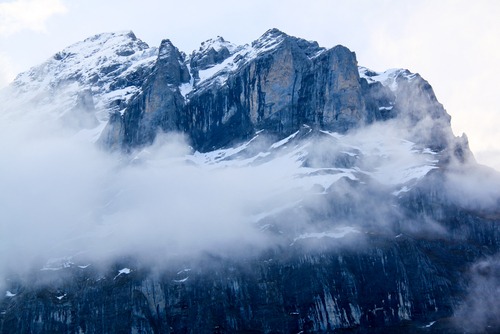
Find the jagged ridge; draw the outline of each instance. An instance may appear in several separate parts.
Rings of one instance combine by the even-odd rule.
[[[18,108],[28,101],[36,101],[37,109],[44,108],[59,116],[70,110],[89,110],[98,120],[85,123],[87,128],[94,128],[93,137],[100,136],[100,142],[107,147],[129,150],[152,143],[158,131],[179,131],[188,134],[195,148],[205,151],[249,138],[257,131],[265,128],[283,137],[295,132],[304,124],[342,133],[365,124],[397,117],[405,119],[409,129],[414,129],[408,138],[441,150],[454,141],[448,115],[436,98],[430,85],[418,75],[405,70],[393,70],[382,75],[357,66],[355,54],[340,45],[326,51],[316,43],[290,36],[276,29],[271,29],[251,44],[236,46],[220,37],[205,42],[188,56],[181,52],[168,40],[163,41],[158,49],[149,47],[131,32],[97,35],[67,48],[40,66],[18,76],[8,91],[18,96],[13,100],[8,98],[3,107],[8,110]],[[72,111],[78,119],[84,113]]]

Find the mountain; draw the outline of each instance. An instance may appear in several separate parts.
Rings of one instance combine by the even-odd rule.
[[[157,131],[180,131],[189,135],[192,146],[199,150],[206,151],[249,138],[259,129],[266,129],[280,136],[288,136],[305,124],[342,133],[362,125],[398,117],[417,132],[412,138],[436,149],[443,149],[453,137],[449,124],[450,118],[435,96],[430,85],[418,75],[398,68],[379,74],[357,65],[355,54],[340,45],[326,51],[316,43],[290,36],[276,29],[271,29],[250,45],[236,46],[219,37],[205,42],[189,56],[181,52],[168,40],[163,40],[159,48],[151,48],[130,32],[100,34],[68,47],[43,64],[19,75],[4,94],[15,95],[15,99],[8,97],[3,109],[29,109],[32,104],[37,110],[63,119],[80,130],[87,127],[106,146],[128,150],[153,143]],[[419,131],[418,126],[425,127],[425,131]]]
[[[476,163],[464,136],[454,137],[449,116],[425,79],[403,68],[377,72],[358,65],[355,54],[342,45],[328,49],[272,28],[251,44],[237,46],[219,37],[206,41],[188,56],[165,39],[158,48],[150,47],[130,32],[100,34],[68,47],[44,63],[21,74],[0,95],[2,117],[6,120],[37,120],[22,134],[37,136],[46,121],[64,133],[51,136],[47,144],[14,147],[11,160],[25,147],[50,154],[47,165],[56,170],[55,176],[74,183],[74,190],[55,197],[54,214],[49,211],[55,186],[38,187],[45,177],[29,178],[29,191],[23,192],[20,207],[43,208],[41,215],[24,218],[6,196],[6,220],[0,226],[5,231],[15,231],[15,225],[34,227],[39,219],[46,243],[35,233],[33,254],[25,256],[23,247],[16,248],[15,232],[4,248],[6,266],[1,267],[0,300],[0,333],[389,333],[393,332],[432,333],[498,332],[500,265],[499,259],[500,174]],[[86,166],[95,164],[98,181],[88,176]],[[32,201],[28,193],[40,189],[48,192]],[[65,153],[78,162],[60,164]],[[29,262],[29,268],[21,271],[17,262]],[[54,154],[45,145],[64,147]],[[79,142],[92,143],[98,154]],[[22,178],[13,177],[13,190]]]

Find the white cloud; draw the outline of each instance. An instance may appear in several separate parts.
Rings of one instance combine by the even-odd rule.
[[[146,157],[127,164],[128,158],[115,156],[98,150],[93,144],[68,136],[56,125],[49,122],[41,115],[21,119],[0,115],[0,156],[9,157],[5,163],[0,164],[0,213],[0,285],[6,269],[22,269],[44,264],[48,258],[81,257],[97,260],[111,259],[115,256],[134,254],[150,261],[163,260],[167,254],[195,254],[205,251],[217,252],[230,247],[235,252],[248,246],[255,250],[264,245],[265,237],[254,228],[253,221],[247,217],[253,203],[270,194],[281,171],[275,170],[263,173],[260,169],[246,169],[230,168],[211,171],[183,161],[184,154],[190,150],[180,137],[167,136],[140,154]]]
[[[44,32],[46,29],[46,21],[52,16],[56,14],[63,14],[68,10],[62,0],[17,0],[4,3],[0,3],[0,35],[5,35],[7,36],[23,30],[30,30],[38,32]]]

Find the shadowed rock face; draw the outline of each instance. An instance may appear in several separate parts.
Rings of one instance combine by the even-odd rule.
[[[231,142],[244,139],[261,129],[266,129],[283,137],[298,130],[302,124],[342,133],[375,121],[381,121],[396,117],[405,118],[410,128],[425,121],[437,123],[431,131],[426,123],[423,127],[426,131],[418,131],[418,139],[425,143],[433,142],[437,148],[444,149],[452,136],[448,115],[436,98],[429,84],[419,76],[403,70],[392,77],[395,91],[377,82],[360,77],[355,54],[343,46],[337,46],[328,50],[319,47],[316,43],[289,36],[273,28],[250,45],[239,47],[232,45],[220,38],[206,42],[186,60],[169,41],[164,41],[160,47],[159,57],[152,73],[145,81],[142,91],[127,107],[121,119],[113,118],[107,127],[124,127],[123,136],[107,143],[111,146],[122,145],[126,150],[151,143],[158,130],[184,132],[190,138],[195,149],[204,151],[219,148]],[[182,86],[189,86],[187,93],[181,94]],[[185,64],[189,64],[190,74]]]
[[[183,57],[176,47],[175,48],[169,40],[163,40],[159,49],[158,58],[150,76],[146,80],[146,82],[143,87],[143,92],[133,100],[127,108],[127,112],[123,115],[123,119],[117,119],[124,124],[117,125],[124,129],[122,138],[119,138],[125,146],[131,146],[135,144],[151,143],[155,136],[156,132],[162,130],[166,132],[178,129],[180,115],[177,109],[182,108],[184,104],[184,100],[178,88],[182,83],[189,82],[190,76],[186,66],[183,63]],[[109,123],[114,125],[115,119],[111,119]]]

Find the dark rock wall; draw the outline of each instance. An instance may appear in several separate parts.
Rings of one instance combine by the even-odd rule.
[[[227,86],[215,87],[191,95],[185,109],[186,118],[185,129],[194,140],[195,147],[204,149],[225,144],[216,140],[212,134],[227,131],[236,135],[233,139],[239,139],[236,134],[244,135],[259,129],[265,128],[283,137],[295,131],[304,123],[341,132],[364,124],[365,118],[364,102],[362,98],[355,55],[347,49],[339,46],[311,60],[307,57],[306,50],[300,48],[292,38],[286,40],[270,53],[262,55],[244,66],[228,79]],[[209,141],[210,146],[204,146]]]
[[[179,111],[184,107],[184,99],[179,90],[179,86],[183,83],[189,82],[191,77],[187,68],[183,63],[184,57],[172,44],[169,40],[163,40],[160,47],[158,58],[150,76],[146,80],[142,88],[142,93],[137,96],[127,107],[126,111],[121,119],[111,119],[108,127],[116,126],[123,128],[123,138],[118,138],[126,149],[151,143],[159,130],[166,132],[178,130],[180,122],[180,115]],[[106,132],[110,131],[116,133],[117,132],[109,128]],[[117,144],[114,141],[110,144]]]
[[[270,38],[276,39],[276,45],[263,51],[249,60],[234,59],[241,62],[233,72],[220,74],[221,79],[198,85],[198,71],[222,62],[230,56],[228,49],[224,47],[217,51],[211,48],[201,54],[194,53],[189,61],[191,70],[190,74],[183,55],[167,40],[160,46],[158,60],[151,74],[145,81],[141,92],[128,106],[121,120],[112,119],[108,127],[118,126],[124,128],[123,137],[108,145],[113,146],[120,145],[128,149],[151,143],[158,131],[180,131],[186,133],[196,149],[205,151],[226,145],[230,142],[244,139],[257,130],[266,129],[282,137],[297,130],[304,124],[343,133],[349,130],[369,123],[398,117],[410,128],[415,128],[414,139],[439,150],[444,149],[452,137],[449,116],[437,100],[429,84],[419,76],[402,71],[396,79],[398,90],[394,92],[377,82],[369,84],[366,80],[360,79],[355,54],[342,45],[324,51],[315,44],[272,30],[253,43],[256,49]],[[181,95],[179,86],[191,81],[195,88],[185,98]]]
[[[461,275],[470,260],[481,252],[480,248],[445,244],[440,241],[418,241],[410,237],[403,236],[391,240],[374,236],[365,250],[327,250],[306,254],[299,248],[269,252],[266,257],[236,261],[229,259],[206,258],[202,263],[193,264],[190,271],[179,273],[171,270],[159,276],[148,274],[146,269],[139,269],[128,275],[115,276],[111,273],[101,277],[77,268],[65,269],[72,279],[36,288],[24,286],[17,295],[1,302],[0,333],[299,333],[332,333],[337,329],[356,329],[360,332],[370,332],[370,328],[379,328],[409,322],[419,324],[450,317],[464,294],[465,284]]]

